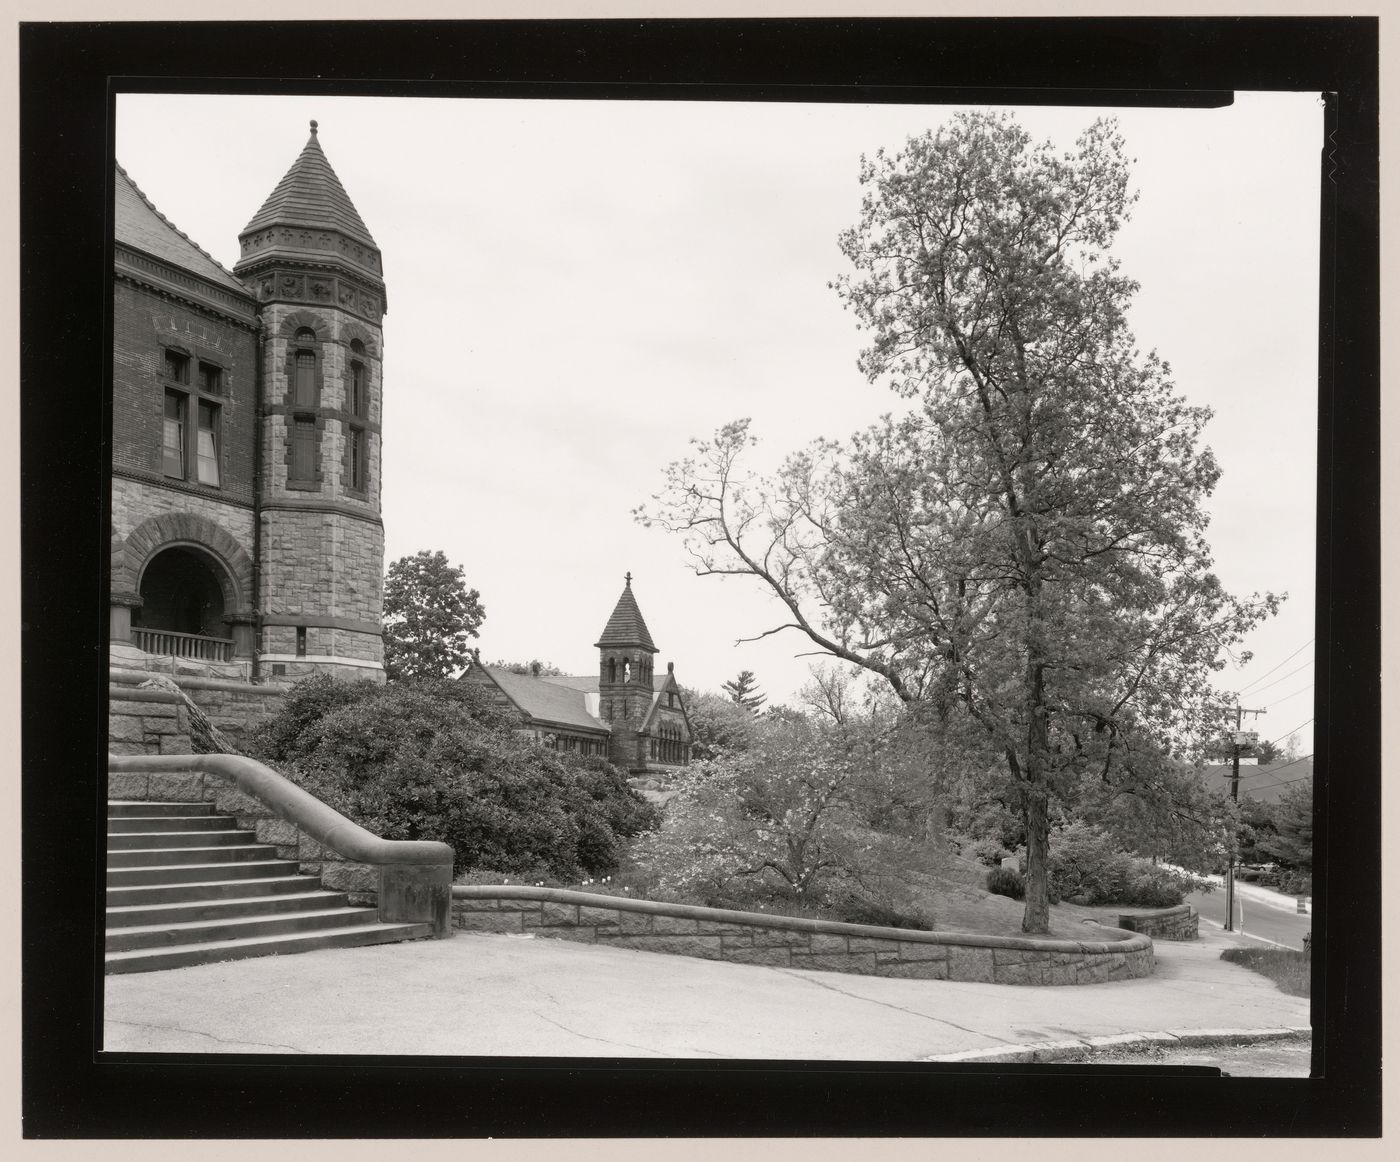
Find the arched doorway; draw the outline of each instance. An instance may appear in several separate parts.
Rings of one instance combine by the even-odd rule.
[[[134,641],[147,652],[225,661],[232,653],[232,641],[227,637],[225,587],[227,582],[219,565],[207,554],[189,546],[171,546],[155,554],[142,572],[139,589],[142,605],[132,615]]]

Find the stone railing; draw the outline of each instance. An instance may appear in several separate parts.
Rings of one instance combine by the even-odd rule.
[[[510,885],[457,885],[452,888],[452,922],[456,928],[472,932],[533,935],[745,964],[834,971],[878,976],[1017,984],[1075,985],[1149,976],[1154,968],[1152,941],[1147,936],[1099,928],[1102,939],[1091,941],[931,932],[869,926],[605,896],[560,889]]]
[[[218,662],[231,661],[233,654],[233,640],[157,629],[132,627],[132,643],[143,651],[151,654]]]
[[[348,893],[352,902],[376,905],[380,921],[430,923],[435,937],[451,936],[450,913],[453,851],[449,845],[433,841],[390,841],[371,834],[262,763],[239,755],[109,755],[108,798],[118,800],[212,803],[216,811],[238,818],[240,827],[254,831],[258,842],[276,846],[279,858],[298,861],[302,873],[318,874],[324,887]]]
[[[1173,941],[1193,940],[1199,938],[1199,915],[1189,903],[1173,907],[1145,912],[1118,915],[1116,920],[1117,928],[1147,935],[1152,938]]]

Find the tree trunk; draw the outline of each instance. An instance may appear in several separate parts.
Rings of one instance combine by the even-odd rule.
[[[1027,934],[1049,934],[1048,856],[1049,848],[1049,823],[1047,795],[1043,789],[1032,785],[1024,785],[1022,794],[1023,816],[1026,831],[1027,861],[1025,879],[1025,906],[1022,928]]]

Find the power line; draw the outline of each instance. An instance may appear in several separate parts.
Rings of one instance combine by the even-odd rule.
[[[1264,784],[1252,785],[1251,790],[1258,791],[1275,787],[1282,786],[1312,778],[1314,772],[1310,772],[1285,780],[1280,780],[1274,783]],[[1303,757],[1310,758],[1313,756],[1309,755]]]
[[[1275,766],[1263,768],[1259,768],[1240,775],[1241,778],[1254,777],[1265,774],[1274,774],[1287,768],[1287,767],[1311,758],[1311,754],[1305,756],[1301,756],[1286,763]]]
[[[1270,709],[1296,696],[1314,688],[1314,683],[1310,683],[1302,688],[1278,699],[1273,703],[1270,704]]]
[[[1256,685],[1258,681],[1272,673],[1283,665],[1290,661],[1305,649],[1314,642],[1315,638],[1310,638],[1306,643],[1297,650],[1272,668],[1259,676],[1251,686]],[[1246,690],[1250,688],[1246,686]],[[1241,691],[1242,694],[1245,691]]]
[[[1296,727],[1291,729],[1265,745],[1271,746],[1285,739],[1304,727],[1314,722],[1314,718],[1310,717],[1308,720]]]
[[[1268,689],[1303,670],[1308,669],[1314,664],[1312,662],[1308,662],[1283,675],[1271,682],[1263,686],[1248,691],[1250,698],[1258,693]],[[1245,692],[1241,691],[1242,697]]]

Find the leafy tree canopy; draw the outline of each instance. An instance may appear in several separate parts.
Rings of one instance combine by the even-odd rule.
[[[1123,143],[1109,120],[1093,123],[1068,153],[1036,142],[1008,116],[971,112],[862,164],[862,217],[839,241],[853,269],[834,286],[869,338],[859,368],[909,404],[844,445],[824,441],[792,456],[773,480],[758,480],[743,466],[752,438],[746,419],[728,425],[667,471],[664,488],[638,519],[684,535],[701,574],[751,576],[767,586],[787,610],[774,632],[794,628],[826,653],[878,674],[904,703],[924,706],[942,731],[945,757],[999,780],[998,793],[1021,814],[1028,851],[1024,930],[1048,932],[1048,861],[1052,805],[1072,811],[1131,795],[1143,810],[1168,813],[1182,789],[1170,751],[1219,721],[1211,678],[1221,654],[1277,606],[1272,594],[1239,601],[1226,592],[1212,569],[1205,504],[1220,470],[1200,438],[1211,413],[1184,400],[1163,360],[1139,350],[1126,322],[1136,284],[1122,274],[1109,249],[1133,202]]]
[[[437,678],[447,678],[464,668],[470,657],[467,640],[476,636],[485,616],[478,590],[466,588],[463,567],[451,565],[443,552],[425,550],[393,562],[387,569],[384,596],[384,645],[386,674],[390,680]]]
[[[565,672],[552,664],[535,659],[528,662],[515,662],[500,660],[490,663],[494,668],[505,669],[515,674],[538,677],[564,676]]]

